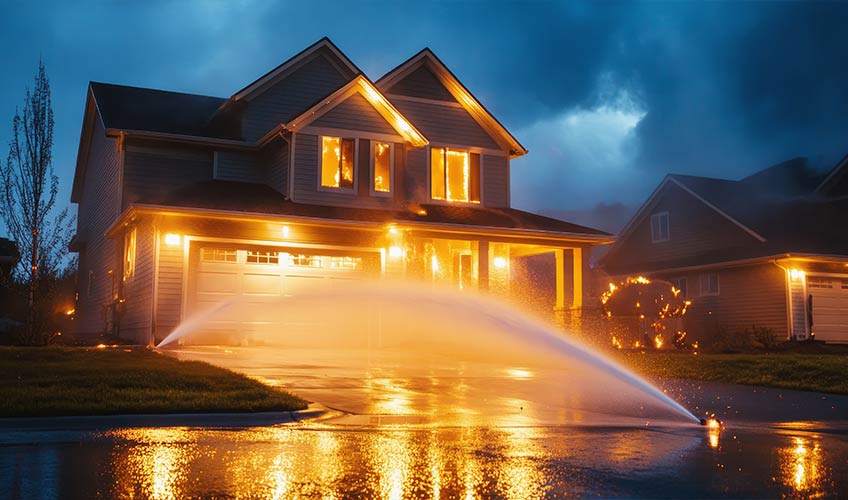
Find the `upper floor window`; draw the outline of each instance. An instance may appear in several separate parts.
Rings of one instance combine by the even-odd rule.
[[[372,192],[380,194],[387,194],[392,192],[393,185],[394,155],[394,144],[376,141],[372,141],[372,159],[371,163],[372,169],[371,176],[373,180],[372,188]]]
[[[701,274],[699,278],[700,290],[700,296],[709,295],[719,295],[719,278],[717,273],[708,273],[706,274]]]
[[[355,161],[355,139],[349,139],[325,136],[321,138],[322,144],[321,167],[321,186],[327,188],[353,189],[354,183]]]
[[[651,215],[651,237],[652,243],[670,241],[669,222],[669,214],[667,211]]]
[[[480,203],[480,180],[479,155],[469,153],[468,151],[434,147],[431,150],[431,199],[439,200]]]
[[[124,247],[123,280],[125,281],[133,275],[136,256],[136,230],[135,228],[125,233]]]

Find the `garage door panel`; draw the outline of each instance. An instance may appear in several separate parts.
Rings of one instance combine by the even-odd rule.
[[[237,273],[233,272],[226,272],[228,273],[203,271],[198,274],[198,282],[197,286],[200,293],[223,293],[232,294],[237,292],[238,288],[238,281],[239,277]]]
[[[808,291],[813,297],[813,331],[817,339],[833,342],[848,342],[848,278],[837,276],[828,276],[810,275],[807,281]]]
[[[266,296],[272,296],[279,297],[282,292],[282,280],[280,274],[243,274],[243,292],[245,295]]]

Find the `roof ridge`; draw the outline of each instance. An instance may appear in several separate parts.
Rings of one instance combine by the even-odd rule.
[[[142,90],[150,92],[154,92],[170,94],[174,94],[195,97],[223,100],[227,101],[227,97],[216,96],[169,90],[160,89],[147,87],[143,87],[120,84],[94,81],[89,81],[89,85],[105,86],[112,87],[118,87],[127,89]]]

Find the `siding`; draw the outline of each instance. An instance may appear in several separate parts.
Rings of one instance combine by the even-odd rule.
[[[144,145],[138,145],[127,145],[124,163],[124,207],[140,199],[154,199],[176,188],[211,180],[212,176],[212,151],[198,148]]]
[[[344,75],[330,61],[332,54],[323,49],[316,52],[313,57],[303,63],[282,79],[272,84],[249,101],[244,116],[242,133],[247,140],[254,141],[260,138],[274,127],[290,120],[346,84],[353,75]]]
[[[405,194],[409,201],[420,203],[429,203],[429,198],[428,187],[429,165],[428,156],[429,152],[429,148],[420,148],[410,149],[406,156],[406,165]]]
[[[120,337],[144,344],[150,340],[153,302],[153,270],[155,249],[154,244],[154,231],[151,223],[147,221],[140,224],[136,227],[136,258],[133,275],[123,282],[122,296],[125,300],[124,307],[124,314],[121,319],[120,330]],[[123,247],[123,236],[120,236],[120,246]]]
[[[503,149],[474,119],[464,108],[435,104],[395,99],[391,101],[399,111],[412,122],[414,126],[426,136],[434,145],[445,144],[465,146],[471,146],[499,150]]]
[[[740,247],[756,240],[749,234],[675,185],[669,183],[658,196],[658,201],[648,214],[624,240],[620,240],[607,259],[607,266],[616,274],[624,272],[637,272],[641,269],[651,269],[650,264],[707,254],[716,251]],[[650,214],[669,212],[669,241],[652,243],[651,238],[651,219]]]
[[[438,79],[426,66],[422,65],[417,69],[412,72],[402,80],[394,84],[392,87],[388,88],[386,93],[421,98],[431,99],[452,102],[457,102],[453,96],[441,83]]]
[[[318,190],[319,150],[319,136],[304,134],[296,134],[295,143],[294,178],[294,202],[341,206],[353,206],[363,208],[390,208],[394,206],[394,199],[386,197],[370,196],[368,180],[362,180],[370,178],[369,149],[370,141],[360,139],[358,146],[359,150],[354,181],[355,191],[340,192]],[[395,144],[397,152],[402,146]]]
[[[182,307],[183,269],[183,245],[171,246],[161,244],[159,248],[159,255],[157,279],[158,283],[154,335],[157,341],[164,339],[181,321]],[[165,234],[166,230],[160,229],[160,234]]]
[[[86,244],[85,249],[80,256],[79,273],[80,290],[75,321],[75,334],[90,335],[103,333],[106,325],[104,312],[106,307],[111,301],[112,279],[107,271],[114,270],[117,274],[119,261],[118,248],[115,242],[104,235],[119,215],[121,209],[119,177],[120,159],[115,139],[107,137],[99,119],[96,119],[93,129],[83,188],[79,204],[77,227],[78,237]],[[89,293],[89,272],[94,273]]]
[[[505,157],[490,155],[483,155],[482,159],[483,205],[490,207],[509,207],[509,159]]]
[[[262,162],[265,166],[265,183],[274,189],[287,196],[288,192],[289,156],[289,146],[287,142],[280,139],[267,146],[262,153]]]
[[[336,128],[340,129],[371,132],[385,134],[397,135],[397,132],[377,111],[361,94],[356,93],[311,123],[310,126]]]
[[[216,158],[215,179],[221,180],[245,182],[261,183],[266,180],[266,172],[262,165],[255,156],[249,153],[237,151],[216,151]]]
[[[683,277],[687,278],[688,297],[693,303],[683,320],[687,331],[687,344],[697,340],[703,345],[710,343],[718,328],[726,328],[733,334],[754,326],[771,328],[777,339],[787,339],[787,320],[785,271],[772,264],[763,264],[752,266],[717,269],[719,281],[719,294],[711,296],[699,296],[699,280],[700,272],[670,275],[663,275],[664,279],[675,279]]]

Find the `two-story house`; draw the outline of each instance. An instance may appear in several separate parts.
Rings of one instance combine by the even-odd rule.
[[[284,332],[285,325],[269,324],[268,304],[308,288],[332,287],[337,280],[413,278],[509,295],[512,265],[522,258],[543,253],[556,254],[557,309],[580,308],[590,246],[612,241],[608,233],[510,208],[510,161],[528,152],[429,49],[422,50],[374,83],[325,37],[226,99],[92,82],[89,86],[71,201],[79,204],[78,230],[70,248],[79,254],[80,277],[76,318],[77,334],[113,333],[145,344],[164,337],[188,316],[234,297],[255,305],[250,314],[218,320],[236,329],[268,327]]]
[[[804,158],[789,160],[736,181],[721,179],[671,174],[666,177],[620,233],[619,239],[599,263],[599,267],[614,277],[644,275],[669,281],[693,302],[684,320],[690,339],[709,342],[717,328],[725,328],[732,334],[754,327],[769,328],[778,339],[811,339],[848,343],[848,156],[827,174],[822,175],[811,169]]]

